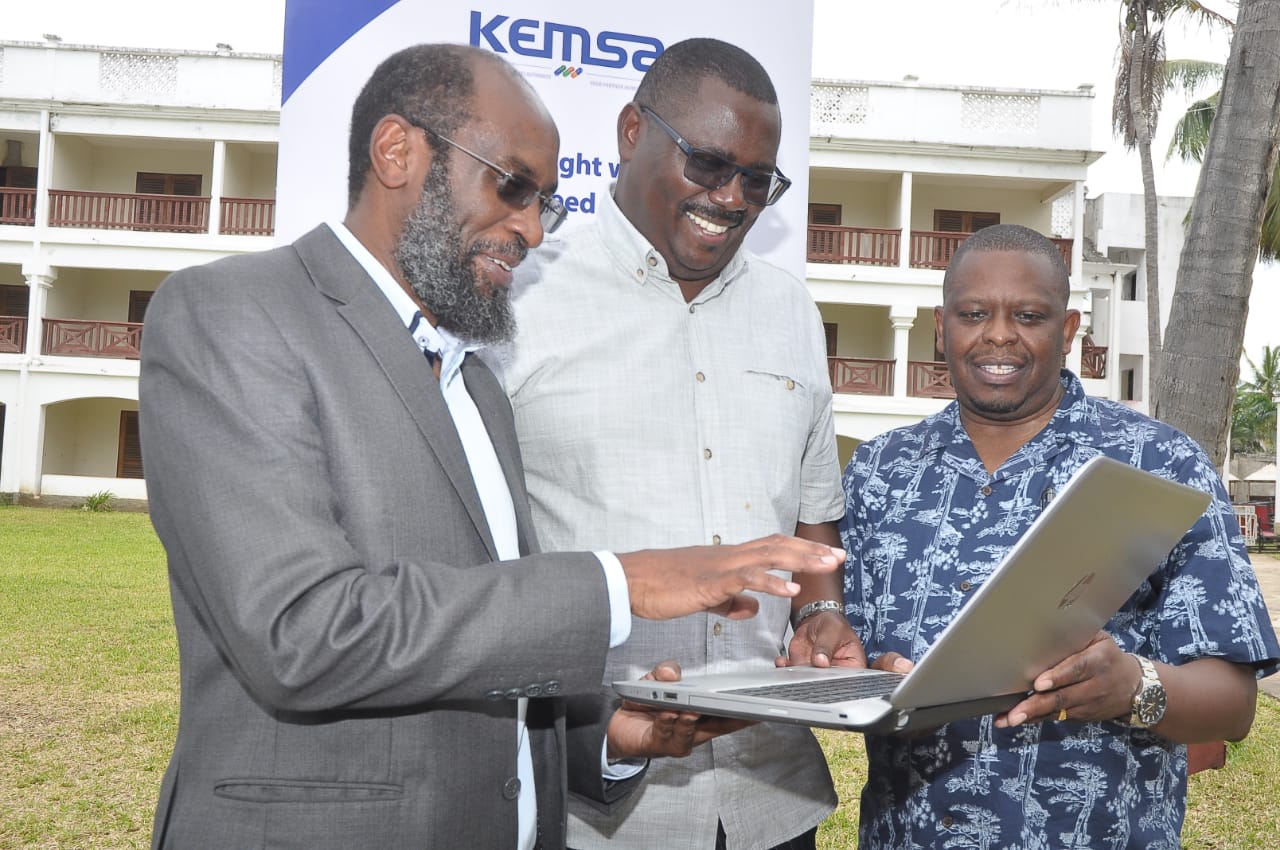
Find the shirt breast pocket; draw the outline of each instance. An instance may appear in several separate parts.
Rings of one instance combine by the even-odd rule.
[[[749,368],[744,371],[742,400],[745,420],[767,443],[759,447],[763,450],[785,455],[787,448],[795,448],[794,456],[797,463],[807,439],[812,417],[815,388],[792,373],[766,368]]]

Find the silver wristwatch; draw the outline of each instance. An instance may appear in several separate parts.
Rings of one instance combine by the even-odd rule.
[[[1133,655],[1140,667],[1142,676],[1138,689],[1132,699],[1130,718],[1130,725],[1139,728],[1149,728],[1159,723],[1165,713],[1167,705],[1166,692],[1152,661],[1144,657]]]
[[[792,619],[792,625],[793,629],[798,627],[804,620],[813,615],[825,611],[836,611],[843,612],[844,608],[843,603],[833,600],[818,600],[807,603],[800,608]]]

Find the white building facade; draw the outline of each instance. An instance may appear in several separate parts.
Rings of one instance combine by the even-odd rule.
[[[81,498],[104,490],[126,499],[146,499],[137,426],[138,353],[147,299],[170,271],[227,255],[269,248],[273,243],[281,70],[279,56],[72,46],[0,41],[0,485],[8,498]],[[1054,238],[1071,272],[1072,305],[1086,314],[1068,363],[1092,394],[1141,402],[1145,332],[1140,197],[1134,233],[1130,195],[1084,202],[1086,169],[1102,154],[1090,149],[1092,92],[977,88],[901,83],[814,80],[812,89],[806,280],[824,318],[842,458],[847,459],[857,442],[940,409],[953,394],[935,339],[932,309],[941,302],[942,272],[956,247],[973,230],[996,222],[1024,224]]]
[[[124,499],[145,499],[137,425],[138,354],[147,299],[172,270],[272,245],[280,89],[280,57],[219,52],[176,52],[71,46],[52,40],[44,44],[0,42],[0,379],[0,493],[29,497],[80,497],[106,490]]]

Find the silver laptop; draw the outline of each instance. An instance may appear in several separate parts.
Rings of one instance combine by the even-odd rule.
[[[766,668],[739,673],[690,676],[675,684],[636,680],[614,682],[615,691],[632,701],[716,715],[885,734],[932,728],[955,719],[999,712],[1013,706],[1027,694],[1035,677],[1084,646],[1155,569],[1208,506],[1209,495],[1099,455],[1081,466],[909,673],[810,667]]]

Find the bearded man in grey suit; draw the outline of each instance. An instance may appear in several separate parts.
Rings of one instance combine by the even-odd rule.
[[[559,136],[543,105],[513,69],[491,54],[456,45],[422,45],[399,52],[379,65],[354,104],[350,139],[349,208],[344,222],[322,225],[287,247],[180,271],[163,283],[150,306],[141,369],[141,425],[152,519],[166,549],[180,650],[181,711],[175,751],[163,783],[152,841],[156,848],[562,847],[570,760],[574,790],[609,806],[636,780],[605,781],[605,758],[685,754],[692,745],[693,721],[687,715],[636,710],[605,739],[597,703],[607,649],[627,639],[632,617],[669,618],[707,609],[748,617],[758,605],[744,590],[792,596],[799,587],[767,570],[831,572],[844,553],[812,542],[776,536],[733,547],[537,555],[511,413],[496,379],[470,352],[513,331],[507,295],[512,269],[565,214],[554,197]],[[671,679],[678,670],[662,664],[654,675]]]

